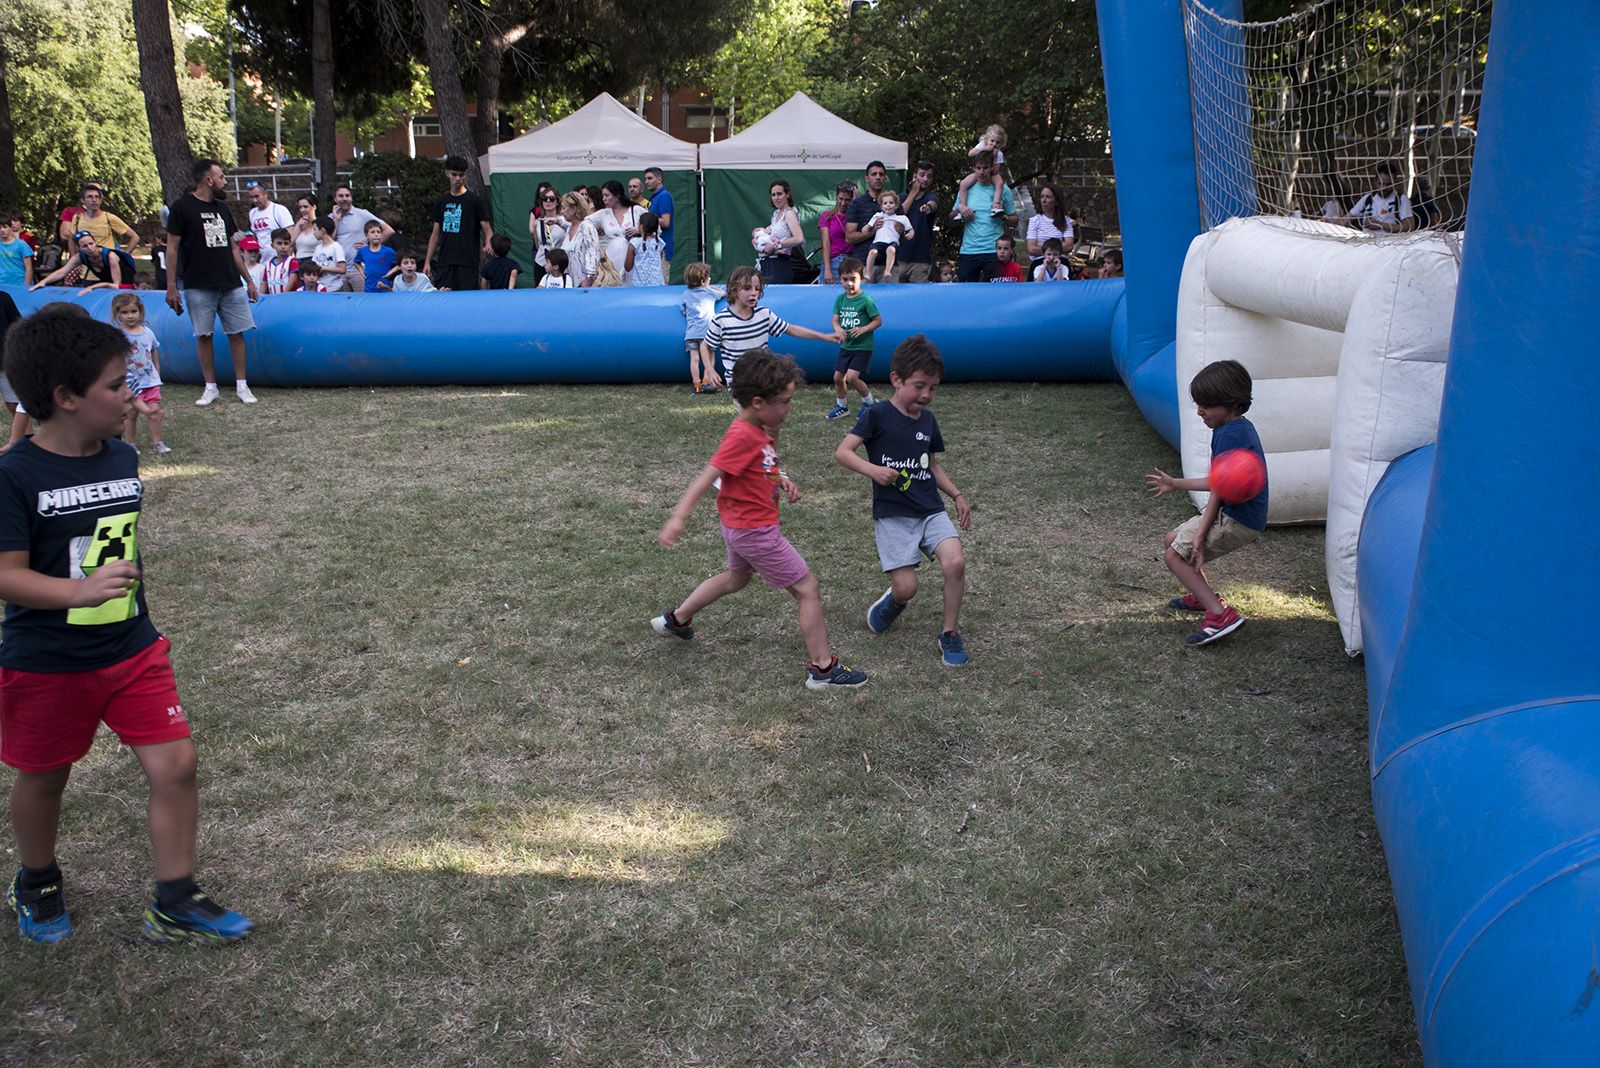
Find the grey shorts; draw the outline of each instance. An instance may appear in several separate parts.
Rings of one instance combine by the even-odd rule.
[[[19,404],[20,400],[3,372],[0,372],[0,400],[9,405],[14,404]]]
[[[233,335],[255,327],[246,288],[242,286],[227,290],[187,289],[182,292],[195,337],[209,336],[213,334],[216,320],[220,314],[224,334]]]
[[[901,568],[918,566],[923,555],[932,560],[938,544],[949,538],[959,538],[958,532],[947,512],[941,511],[924,517],[890,516],[875,520],[875,537],[882,569],[886,572]]]

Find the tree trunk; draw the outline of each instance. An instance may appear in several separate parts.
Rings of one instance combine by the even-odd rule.
[[[318,188],[319,211],[326,213],[332,209],[332,194],[337,182],[337,153],[336,144],[331,21],[329,0],[312,0],[311,76],[313,99],[313,151],[320,164],[321,172]]]
[[[15,140],[10,111],[6,79],[6,72],[9,58],[4,39],[0,37],[0,204],[17,205],[19,188],[16,172]]]
[[[430,69],[430,79],[439,115],[447,154],[463,156],[468,164],[466,182],[470,189],[482,194],[483,182],[466,107],[459,66],[453,46],[449,16],[450,9],[449,0],[423,0],[421,5],[424,21],[424,41]]]
[[[502,37],[498,25],[493,25],[493,32],[485,34],[479,46],[478,68],[476,74],[476,93],[477,111],[473,124],[475,155],[481,155],[498,142],[498,111],[499,89],[504,56]]]
[[[132,0],[132,14],[140,62],[140,78],[150,130],[152,145],[165,200],[170,202],[192,188],[190,169],[192,160],[177,80],[176,61],[167,0]]]

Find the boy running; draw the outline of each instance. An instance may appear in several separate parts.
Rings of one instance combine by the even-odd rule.
[[[55,853],[63,793],[73,764],[87,753],[102,720],[132,749],[149,784],[148,822],[155,863],[155,898],[144,912],[143,934],[152,941],[231,941],[244,937],[253,925],[243,915],[218,907],[194,881],[197,811],[196,756],[168,657],[168,642],[153,626],[146,611],[138,547],[138,526],[142,492],[136,450],[117,439],[132,398],[126,380],[127,340],[118,329],[80,315],[45,311],[14,325],[6,339],[4,367],[39,429],[0,458],[0,596],[7,602],[0,656],[0,760],[18,770],[9,803],[20,868],[6,892],[23,940],[56,943],[73,933]]]
[[[800,500],[801,493],[780,471],[773,438],[789,413],[801,374],[794,362],[760,347],[743,355],[737,382],[730,387],[739,411],[710,462],[692,482],[659,532],[658,540],[665,548],[676,544],[696,503],[720,477],[717,505],[726,551],[727,569],[703,582],[676,608],[650,620],[657,635],[693,638],[692,617],[702,608],[745,587],[753,574],[759,574],[771,589],[786,589],[795,599],[810,661],[805,684],[812,691],[860,687],[869,680],[866,673],[846,667],[832,654],[827,635],[818,580],[780,530],[778,500],[781,489],[792,503]]]
[[[739,266],[730,273],[727,289],[728,309],[715,315],[700,346],[705,374],[702,384],[709,384],[713,391],[726,385],[731,392],[734,366],[744,354],[766,345],[768,340],[787,333],[805,339],[839,342],[843,337],[836,333],[824,334],[783,320],[769,309],[757,306],[764,290],[764,282],[759,272],[751,266]],[[713,357],[719,357],[720,362],[714,364]]]
[[[1185,641],[1198,647],[1222,639],[1243,625],[1244,619],[1215,593],[1203,572],[1204,563],[1256,541],[1265,529],[1268,512],[1268,486],[1264,480],[1260,494],[1240,504],[1225,504],[1217,493],[1211,493],[1209,477],[1175,478],[1157,468],[1145,478],[1148,490],[1156,497],[1175,490],[1210,492],[1203,514],[1191,518],[1166,535],[1164,560],[1168,568],[1190,592],[1168,602],[1171,608],[1205,614],[1200,625]],[[1203,367],[1191,382],[1191,397],[1204,424],[1212,430],[1211,456],[1242,447],[1256,453],[1266,467],[1264,453],[1254,425],[1243,416],[1251,406],[1253,381],[1247,370],[1235,360],[1222,360]]]
[[[970,506],[936,459],[945,448],[934,414],[927,410],[945,368],[937,348],[921,333],[903,341],[892,355],[890,377],[894,390],[888,402],[861,408],[856,424],[835,451],[837,463],[872,480],[875,535],[882,569],[890,575],[891,587],[868,609],[867,626],[876,633],[887,631],[917,592],[917,570],[924,555],[940,564],[944,577],[943,619],[939,640],[943,665],[957,667],[969,661],[959,629],[959,614],[965,586],[964,557],[957,528],[970,529]],[[956,524],[951,523],[939,491],[951,497],[956,505]],[[865,445],[866,459],[856,452]]]
[[[843,338],[834,374],[836,404],[824,417],[832,421],[848,414],[847,389],[853,389],[861,396],[863,408],[875,402],[870,388],[864,380],[870,366],[873,350],[872,333],[882,326],[882,318],[876,303],[862,291],[863,267],[859,260],[849,257],[840,261],[838,271],[843,293],[836,298],[832,323],[835,335]]]

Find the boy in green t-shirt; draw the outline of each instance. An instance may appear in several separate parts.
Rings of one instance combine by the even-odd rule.
[[[845,258],[839,264],[838,273],[844,292],[836,299],[833,317],[834,332],[844,334],[834,373],[836,404],[824,417],[830,421],[847,415],[849,410],[846,404],[847,387],[861,395],[863,408],[874,403],[874,397],[864,379],[871,363],[873,347],[872,333],[882,326],[882,317],[875,302],[862,291],[863,265],[857,258]]]

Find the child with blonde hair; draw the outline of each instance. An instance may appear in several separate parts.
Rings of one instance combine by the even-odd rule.
[[[708,394],[717,392],[718,388],[714,381],[713,368],[709,355],[703,358],[701,348],[715,314],[715,303],[726,295],[723,290],[710,286],[710,266],[702,261],[688,264],[684,273],[686,289],[680,301],[680,310],[686,320],[684,344],[688,357],[693,389],[696,394]]]
[[[1004,155],[1003,149],[1007,141],[1005,130],[996,123],[987,128],[967,155],[975,159],[984,151],[992,151],[994,159],[994,167],[992,173],[993,195],[991,212],[996,215],[1005,214],[1000,209],[1004,181],[1003,175]],[[951,217],[959,218],[961,209],[967,205],[967,193],[977,181],[976,172],[971,172],[960,182]]]
[[[154,452],[159,455],[171,452],[163,438],[164,412],[161,407],[161,380],[159,370],[159,342],[145,321],[145,309],[140,298],[132,292],[122,292],[113,297],[111,304],[111,319],[122,331],[130,346],[126,364],[126,383],[133,395],[131,408],[124,417],[122,438],[137,450],[137,423],[139,415],[144,415],[149,422]]]
[[[873,240],[866,258],[863,281],[869,281],[873,276],[874,266],[879,256],[883,256],[883,280],[890,280],[895,264],[899,242],[902,236],[909,235],[912,229],[910,218],[902,213],[900,199],[895,192],[886,189],[879,198],[880,211],[870,218],[867,229],[874,231]]]

